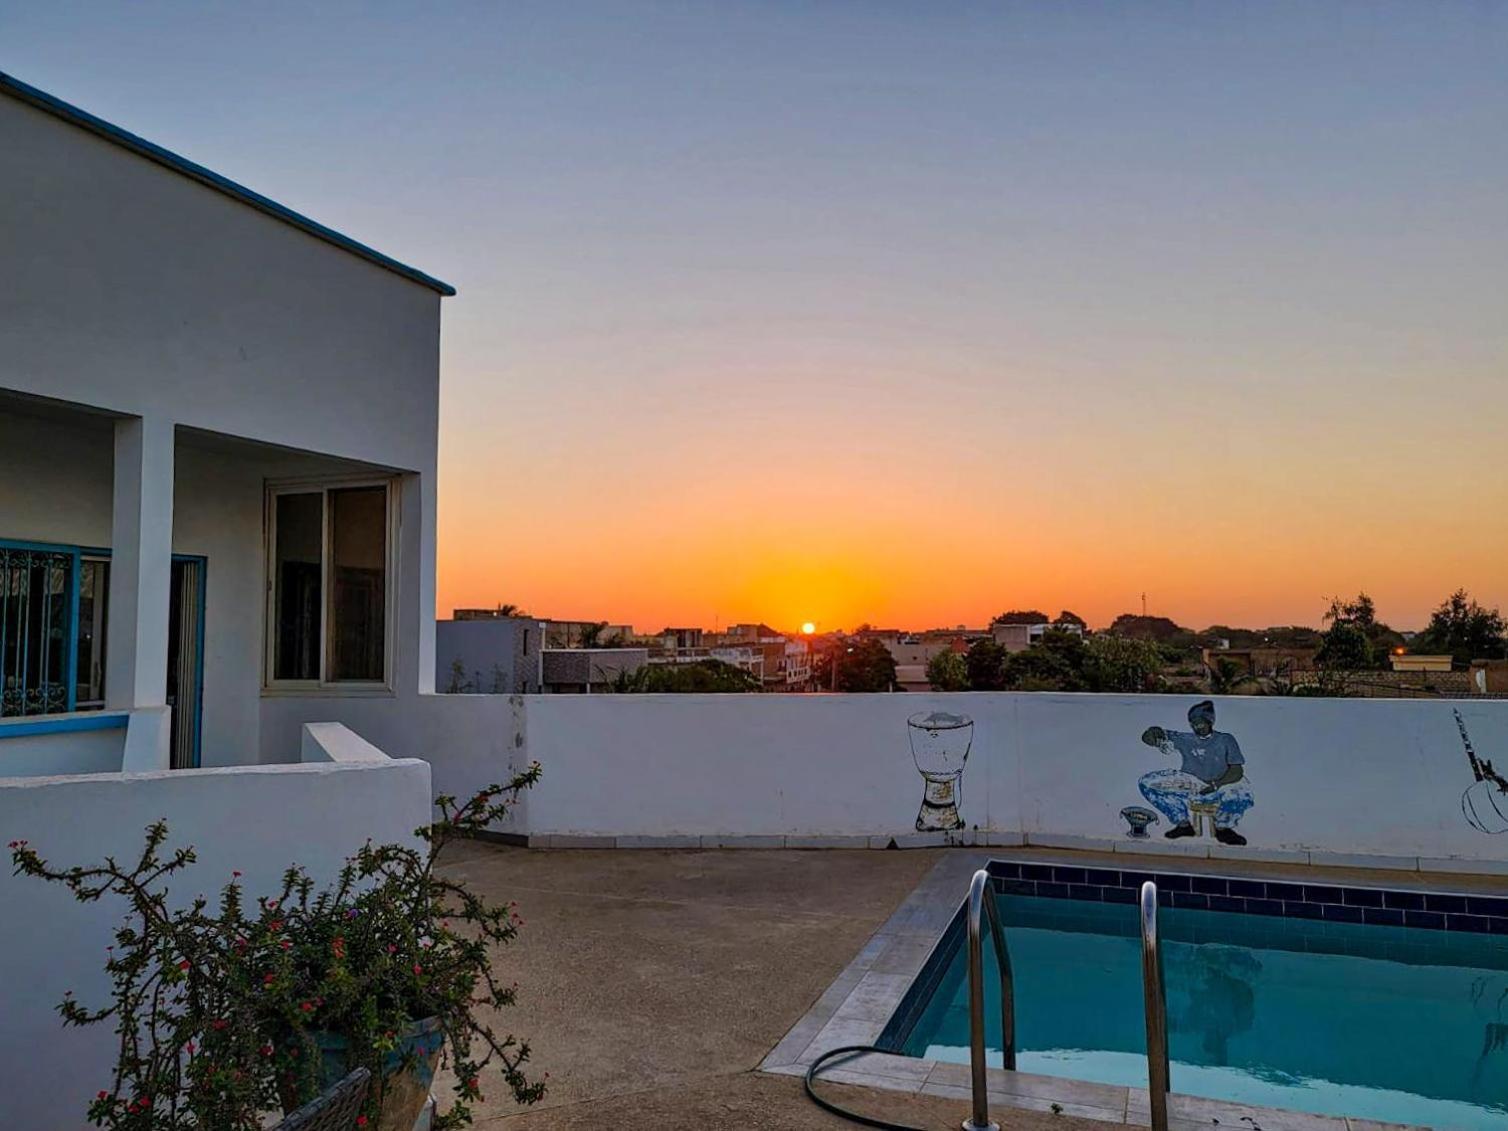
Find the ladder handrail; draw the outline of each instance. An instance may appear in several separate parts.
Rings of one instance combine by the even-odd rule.
[[[1170,1070],[1164,974],[1157,919],[1158,894],[1155,882],[1145,881],[1140,890],[1140,910],[1145,1021],[1147,1044],[1148,1076],[1151,1124],[1153,1131],[1168,1131],[1167,1097],[1170,1085]]]
[[[983,961],[983,923],[988,918],[1001,981],[1002,1047],[1004,1069],[1014,1070],[1016,1066],[1013,980],[1004,931],[987,869],[979,869],[972,878],[967,903],[967,948],[972,1088],[972,1117],[964,1126],[965,1131],[985,1131],[999,1127],[989,1121],[985,1056]]]

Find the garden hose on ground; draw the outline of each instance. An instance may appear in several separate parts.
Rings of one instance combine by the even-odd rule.
[[[805,1091],[811,1100],[826,1111],[853,1122],[887,1131],[929,1131],[912,1125],[892,1122],[876,1117],[861,1114],[844,1108],[820,1096],[814,1089],[814,1081],[821,1066],[831,1059],[839,1056],[869,1053],[892,1054],[893,1050],[889,1050],[870,1045],[852,1045],[832,1049],[818,1056],[807,1069],[804,1078]]]

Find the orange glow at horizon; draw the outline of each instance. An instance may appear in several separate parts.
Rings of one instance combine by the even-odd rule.
[[[1383,620],[1403,629],[1423,627],[1432,608],[1460,585],[1488,604],[1504,604],[1508,525],[1480,520],[1508,506],[1508,482],[1479,474],[1472,443],[1430,448],[1436,467],[1423,479],[1399,476],[1361,442],[1350,452],[1332,438],[1324,492],[1317,492],[1304,429],[1275,448],[1270,435],[1228,439],[1224,451],[1198,451],[1200,421],[1160,423],[1155,445],[1135,423],[1118,435],[1095,419],[1079,435],[1090,446],[1056,455],[1036,440],[999,453],[968,435],[977,426],[956,421],[957,437],[935,436],[923,446],[947,459],[890,451],[881,437],[826,451],[778,433],[767,438],[753,462],[730,457],[743,449],[707,434],[692,435],[673,452],[601,452],[576,469],[564,453],[536,468],[540,490],[495,492],[466,468],[486,464],[493,441],[481,430],[458,424],[442,432],[438,616],[458,607],[514,602],[535,616],[629,623],[641,631],[762,621],[782,631],[851,629],[862,623],[901,628],[980,627],[1008,608],[1070,609],[1100,628],[1149,594],[1148,611],[1191,627],[1319,624],[1329,596],[1367,591]],[[1455,501],[1435,487],[1439,483],[1472,484],[1472,498]],[[636,464],[632,474],[602,473],[619,460]],[[1196,451],[1179,450],[1180,434],[1190,435]]]

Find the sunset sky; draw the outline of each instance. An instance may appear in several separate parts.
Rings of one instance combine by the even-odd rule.
[[[627,621],[641,628],[761,619],[780,626],[979,624],[1011,606],[1074,609],[1096,625],[1141,605],[1190,625],[1317,622],[1328,595],[1368,589],[1386,621],[1415,628],[1453,587],[1508,605],[1508,4],[948,4],[884,2],[550,3],[352,5],[40,4],[0,7],[0,67],[458,286],[443,310],[439,608],[515,601],[538,615]]]

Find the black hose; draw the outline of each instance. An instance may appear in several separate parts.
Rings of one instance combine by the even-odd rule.
[[[818,1056],[807,1069],[804,1078],[805,1091],[811,1100],[826,1111],[853,1122],[885,1131],[929,1131],[909,1124],[896,1123],[851,1111],[823,1098],[815,1091],[813,1083],[820,1067],[832,1058],[846,1054],[851,1055],[866,1053],[892,1054],[892,1050],[883,1049],[873,1045],[852,1045],[832,1049]]]

